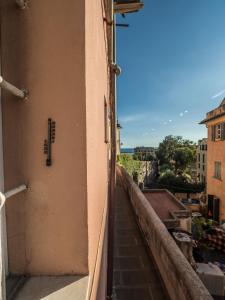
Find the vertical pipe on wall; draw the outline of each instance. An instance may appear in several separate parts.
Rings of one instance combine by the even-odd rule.
[[[113,282],[113,259],[114,237],[114,225],[115,203],[115,189],[116,177],[115,173],[116,159],[116,75],[112,65],[115,64],[116,57],[115,36],[115,22],[114,17],[113,0],[110,3],[110,18],[111,16],[110,24],[111,22],[110,30],[111,36],[109,37],[109,41],[110,45],[109,50],[110,60],[109,58],[110,76],[110,112],[111,127],[110,125],[111,131],[111,142],[110,172],[109,197],[109,209],[108,232],[108,258],[107,281],[107,298],[110,299],[112,298]]]
[[[8,262],[7,245],[6,224],[5,206],[0,211],[0,298],[1,300],[5,300],[6,298],[6,278],[8,271]],[[1,89],[0,92],[0,192],[4,193],[4,170],[3,151],[3,145],[2,124],[2,104]],[[1,60],[0,62],[0,70],[1,68]],[[1,30],[1,25],[0,28]]]

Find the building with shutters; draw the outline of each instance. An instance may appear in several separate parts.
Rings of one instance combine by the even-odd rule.
[[[197,181],[201,183],[206,184],[207,183],[206,178],[207,180],[207,138],[203,138],[203,139],[198,141],[197,150]]]
[[[206,114],[206,118],[199,124],[205,124],[208,130],[208,136],[207,159],[207,188],[209,212],[209,216],[223,223],[225,222],[225,157],[225,100],[224,98],[219,106]]]

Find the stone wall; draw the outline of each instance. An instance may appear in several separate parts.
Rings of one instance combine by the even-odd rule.
[[[165,285],[172,300],[178,299],[181,300],[210,300],[212,298],[207,290],[178,247],[173,239],[147,200],[144,195],[123,168],[117,166],[117,176],[121,177],[125,189],[128,193],[140,226],[152,254],[158,267]]]

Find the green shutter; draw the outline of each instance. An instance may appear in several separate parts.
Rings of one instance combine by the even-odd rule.
[[[225,140],[225,123],[222,123],[221,126],[221,140]]]
[[[214,141],[215,141],[215,136],[216,126],[212,125],[214,126],[211,126],[211,140]]]

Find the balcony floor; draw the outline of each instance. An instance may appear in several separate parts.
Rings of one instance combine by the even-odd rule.
[[[169,298],[162,282],[159,272],[143,239],[140,231],[130,202],[126,193],[118,181],[116,189],[115,227],[114,246],[114,261],[113,300],[168,300]]]
[[[88,283],[88,276],[43,276],[39,277],[30,277],[18,293],[14,299],[17,300],[38,300],[42,299],[51,300],[74,300],[74,299],[78,300],[82,300],[86,299],[86,295]]]

